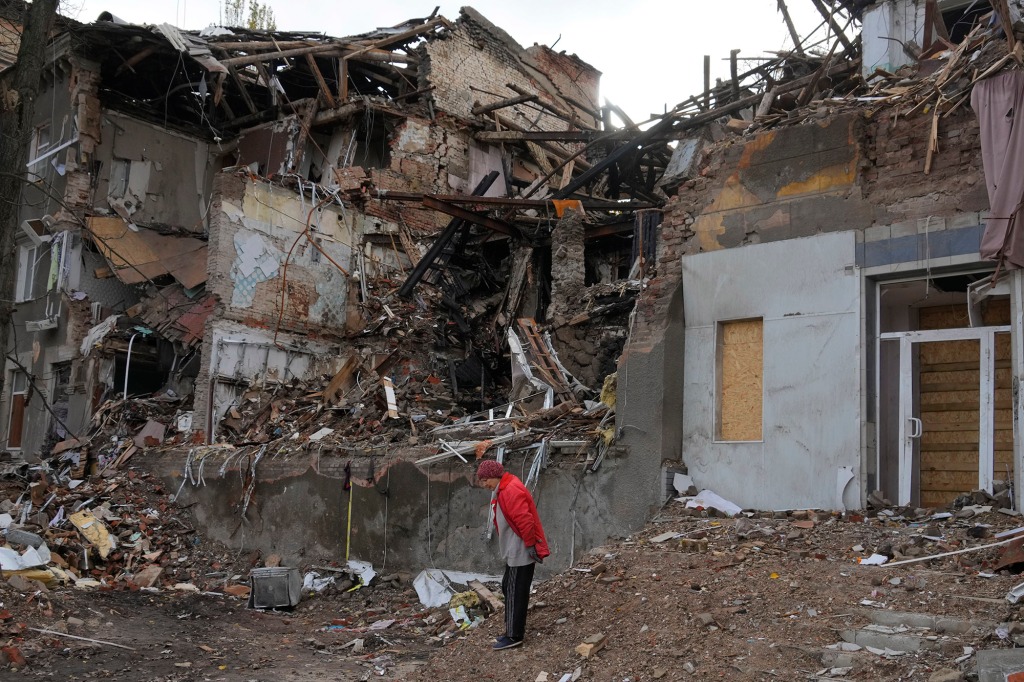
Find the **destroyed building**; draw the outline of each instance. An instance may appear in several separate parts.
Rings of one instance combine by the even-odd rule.
[[[662,115],[640,124],[598,98],[599,71],[576,57],[538,45],[526,49],[471,8],[343,39],[303,33],[135,26],[108,15],[58,34],[37,116],[19,250],[15,351],[0,412],[6,451],[97,472],[141,462],[181,488],[212,538],[290,555],[355,553],[370,561],[474,567],[488,519],[472,482],[474,457],[497,457],[535,488],[559,569],[579,551],[636,527],[671,494],[677,472],[747,509],[861,508],[874,490],[903,505],[942,506],[970,489],[1020,497],[1019,381],[1024,295],[1006,221],[989,216],[999,172],[981,152],[1006,145],[986,129],[985,101],[1012,91],[1021,60],[1019,2],[987,7],[938,0],[848,1],[821,10],[822,28],[744,72],[733,53],[731,77]]]
[[[626,341],[626,319],[640,285],[632,236],[657,224],[655,183],[671,154],[666,140],[640,152],[627,147],[636,125],[620,111],[598,105],[599,72],[578,58],[538,45],[525,48],[468,6],[455,21],[434,15],[367,34],[336,39],[316,34],[131,25],[108,14],[55,35],[37,112],[18,247],[14,352],[8,360],[8,390],[1,407],[5,450],[29,461],[54,457],[80,471],[101,472],[159,444],[175,474],[197,452],[227,452],[253,472],[264,454],[295,459],[313,449],[326,460],[356,456],[360,481],[374,478],[375,458],[416,444],[426,431],[500,410],[502,420],[571,418],[519,440],[545,465],[550,452],[565,451],[596,468],[612,441],[611,412],[597,398]],[[533,320],[560,319],[553,342]],[[217,496],[245,514],[249,497]],[[466,479],[466,471],[448,472],[447,486]]]

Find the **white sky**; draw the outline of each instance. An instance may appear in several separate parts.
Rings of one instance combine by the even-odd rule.
[[[603,72],[601,93],[639,122],[703,90],[703,54],[711,55],[712,81],[716,77],[728,78],[729,49],[741,48],[740,59],[762,57],[765,52],[792,47],[776,0],[498,0],[473,0],[459,3],[443,2],[439,13],[454,21],[462,5],[468,3],[526,47],[539,42],[573,53]],[[268,0],[276,16],[278,30],[322,32],[334,36],[352,35],[431,14],[438,0]],[[80,21],[92,22],[105,10],[122,19],[139,24],[167,22],[186,29],[199,29],[220,21],[220,0],[71,0],[63,12]],[[787,0],[798,32],[805,36],[822,22],[809,0]],[[752,67],[754,62],[740,62],[740,72]]]

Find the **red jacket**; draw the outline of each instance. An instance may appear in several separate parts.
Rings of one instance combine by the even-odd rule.
[[[527,547],[535,547],[539,557],[543,559],[551,554],[544,534],[540,519],[532,496],[521,480],[513,474],[506,472],[500,480],[495,498],[491,505],[500,504],[501,511],[512,530],[521,538]],[[497,529],[497,516],[495,511],[494,523]]]

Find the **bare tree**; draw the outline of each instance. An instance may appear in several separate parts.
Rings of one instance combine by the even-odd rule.
[[[4,366],[12,318],[15,277],[17,267],[15,238],[18,225],[21,191],[33,128],[32,124],[36,100],[39,93],[45,61],[45,49],[56,19],[58,0],[34,0],[30,5],[17,0],[1,0],[7,15],[16,16],[15,7],[20,5],[22,10],[20,43],[14,65],[0,75],[0,351],[0,395],[3,395],[5,377]]]

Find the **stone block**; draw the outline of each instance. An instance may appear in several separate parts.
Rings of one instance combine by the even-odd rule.
[[[1006,682],[1010,675],[1024,672],[1024,649],[995,649],[978,651],[976,660],[977,666],[978,682]]]
[[[602,633],[598,633],[589,636],[579,645],[574,650],[584,658],[589,658],[603,648],[607,642],[607,635]]]

